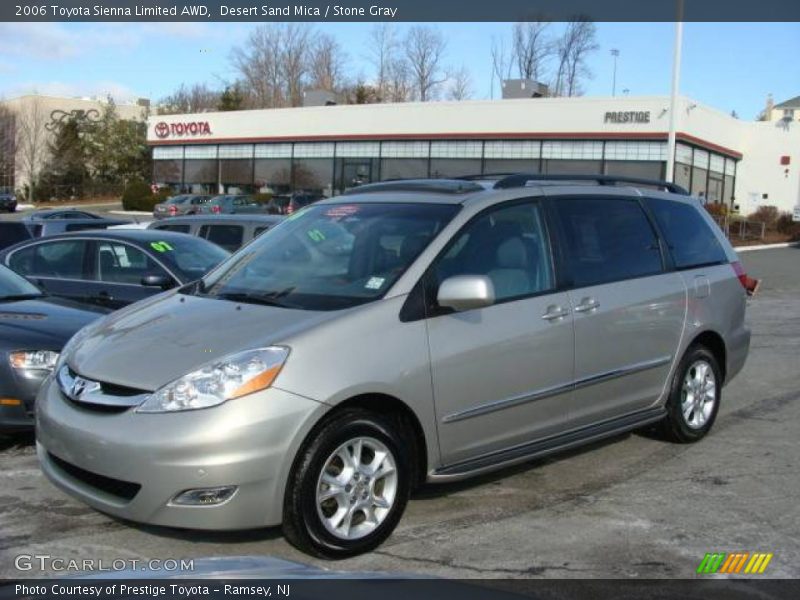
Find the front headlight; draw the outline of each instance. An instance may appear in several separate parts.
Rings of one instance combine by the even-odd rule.
[[[59,358],[59,353],[47,350],[39,350],[37,351],[25,351],[13,352],[9,354],[9,363],[14,369],[26,371],[44,371],[51,372],[54,368]]]
[[[251,350],[230,355],[192,372],[168,384],[151,394],[136,410],[143,413],[170,412],[206,408],[268,388],[276,378],[289,354],[289,348],[278,346]]]

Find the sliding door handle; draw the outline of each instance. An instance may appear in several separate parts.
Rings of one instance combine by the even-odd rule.
[[[580,313],[585,312],[590,312],[596,310],[599,306],[599,302],[595,299],[590,297],[586,297],[581,300],[579,305],[575,307],[574,311]]]

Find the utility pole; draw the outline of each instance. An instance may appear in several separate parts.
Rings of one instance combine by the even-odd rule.
[[[669,127],[667,157],[666,180],[669,182],[674,182],[677,123],[677,99],[679,94],[683,25],[683,18],[684,0],[677,0],[677,16],[675,26],[675,34],[673,54],[673,61],[672,78],[669,113]]]
[[[616,97],[616,84],[617,64],[617,60],[620,54],[619,49],[613,48],[609,51],[613,57],[613,61],[614,63],[613,67],[612,86],[612,97]]]

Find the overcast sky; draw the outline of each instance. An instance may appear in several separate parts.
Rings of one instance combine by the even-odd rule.
[[[248,30],[257,24],[193,23],[125,24],[52,23],[20,24],[1,23],[0,28],[0,96],[7,98],[33,91],[58,95],[82,95],[110,94],[121,100],[142,96],[157,100],[184,83],[204,82],[217,87],[236,78],[230,67],[230,49],[245,40]],[[764,106],[767,93],[772,93],[777,103],[800,94],[800,23],[687,23],[684,32],[682,94],[728,112],[735,110],[741,118],[752,119]],[[669,94],[674,23],[597,23],[599,49],[588,60],[594,78],[585,81],[586,96],[610,96],[613,66],[610,48],[619,48],[617,93],[634,95]],[[492,37],[510,39],[511,24],[503,23],[435,23],[448,40],[446,64],[454,68],[466,66],[471,73],[474,98],[490,98],[491,66],[490,50]],[[313,24],[314,28],[337,36],[347,53],[351,75],[369,80],[373,69],[368,60],[368,35],[373,24]],[[397,24],[399,34],[410,25]],[[554,34],[562,25],[553,24]]]

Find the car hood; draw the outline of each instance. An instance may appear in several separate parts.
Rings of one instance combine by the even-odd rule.
[[[54,297],[42,297],[44,298],[5,302],[0,302],[0,341],[4,346],[11,347],[60,350],[64,343],[81,328],[108,312],[102,309],[96,309],[67,300]]]
[[[283,343],[296,334],[335,318],[348,311],[314,312],[240,303],[170,292],[135,304],[113,314],[89,328],[81,341],[66,359],[71,368],[83,377],[147,391],[153,391],[185,374],[234,352]]]

